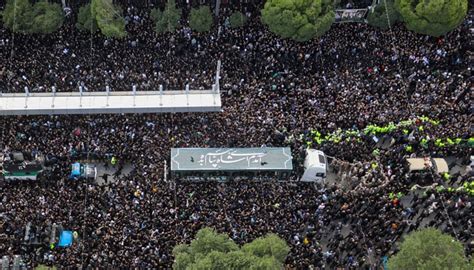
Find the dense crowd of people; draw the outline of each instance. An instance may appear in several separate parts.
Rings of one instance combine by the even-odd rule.
[[[434,226],[462,241],[467,255],[472,255],[473,225],[472,197],[464,192],[443,192],[428,188],[423,192],[411,189],[417,182],[408,174],[404,161],[407,156],[459,157],[466,166],[472,149],[460,144],[438,147],[432,143],[425,147],[420,146],[421,138],[461,138],[466,141],[471,135],[472,107],[470,103],[472,76],[469,66],[472,14],[455,30],[440,39],[414,34],[398,24],[386,32],[361,23],[335,25],[323,37],[302,44],[278,38],[266,30],[258,20],[257,10],[245,8],[250,20],[244,28],[232,29],[226,23],[226,10],[211,33],[199,34],[184,26],[172,34],[154,34],[146,9],[126,8],[128,37],[121,41],[79,32],[69,21],[55,34],[43,36],[15,36],[14,43],[8,30],[0,27],[0,92],[23,92],[26,86],[30,92],[65,91],[76,91],[80,85],[87,91],[104,91],[107,84],[114,91],[130,91],[133,84],[140,90],[156,90],[161,84],[167,89],[183,89],[187,83],[193,89],[210,89],[218,60],[222,61],[221,81],[223,108],[219,113],[144,114],[138,115],[5,116],[0,118],[0,148],[5,155],[18,151],[47,156],[54,164],[47,181],[3,183],[0,188],[0,256],[21,254],[30,266],[40,263],[70,268],[85,266],[104,268],[170,268],[173,262],[172,249],[177,244],[190,241],[201,227],[209,226],[226,233],[240,245],[272,231],[283,237],[292,248],[286,262],[289,269],[328,269],[343,268],[366,269],[381,264],[381,257],[397,252],[395,243],[403,235],[418,228]],[[265,182],[254,181],[214,182],[164,181],[164,163],[173,147],[258,147],[263,146],[291,146],[295,168],[291,178]],[[423,116],[439,120],[439,125],[414,123],[408,128],[410,136],[400,131],[391,134],[395,142],[377,155],[372,154],[376,143],[371,136],[312,145],[334,158],[332,166],[341,181],[323,187],[297,181],[303,169],[304,154],[314,130],[327,134],[342,129],[362,129],[369,124],[384,124]],[[133,171],[105,185],[83,181],[66,181],[71,165],[83,153],[91,153],[95,159],[108,162],[110,156],[116,157],[121,164],[130,163]],[[22,243],[28,222],[42,228],[54,223],[79,233],[79,242],[71,247],[63,249],[44,247],[40,250],[25,249]],[[458,186],[472,179],[470,172],[451,176]],[[443,181],[442,176],[433,174],[430,181],[435,186]],[[395,198],[390,193],[403,193],[403,197]],[[405,151],[407,145],[414,147],[411,152]]]

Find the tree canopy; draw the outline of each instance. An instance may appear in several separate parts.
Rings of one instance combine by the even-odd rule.
[[[245,25],[247,18],[243,13],[236,11],[238,12],[234,12],[229,18],[230,27],[235,28],[241,27]]]
[[[204,228],[199,231],[193,241],[189,244],[184,244],[176,246],[172,254],[176,257],[172,268],[177,270],[192,269],[236,269],[281,269],[286,258],[289,252],[289,248],[284,240],[273,234],[257,239],[252,242],[247,244],[240,248],[225,234],[219,234],[208,228]]]
[[[180,25],[180,19],[182,14],[181,9],[176,8],[175,0],[168,0],[164,12],[157,8],[151,10],[150,16],[155,23],[155,30],[157,33],[172,32]]]
[[[125,20],[121,14],[122,10],[117,6],[113,4],[112,0],[92,0],[92,16],[96,19],[98,27],[103,35],[107,37],[124,38],[127,34],[125,28]]]
[[[394,0],[383,0],[374,8],[373,13],[370,9],[367,18],[370,25],[383,29],[387,29],[396,22],[400,20],[400,15],[396,9],[394,5]],[[388,13],[388,18],[386,17]],[[390,21],[390,25],[389,24]]]
[[[97,21],[93,16],[90,4],[87,4],[82,7],[80,7],[78,14],[78,19],[76,25],[77,28],[82,31],[95,33],[98,30]]]
[[[189,25],[191,29],[192,29],[198,32],[206,32],[210,30],[212,25],[213,21],[212,13],[209,6],[202,6],[198,8],[193,8],[190,13]]]
[[[335,15],[333,9],[332,0],[268,0],[262,10],[262,20],[269,28],[272,32],[284,38],[290,38],[297,41],[303,42],[322,35],[329,30],[335,19]]]
[[[396,0],[395,5],[402,17],[405,24],[408,29],[419,33],[437,37],[444,35],[461,24],[467,12],[468,0],[432,0],[428,1],[422,0]]]
[[[8,0],[5,7],[4,11],[2,13],[2,17],[3,23],[6,27],[14,32],[19,33],[28,33],[30,29],[31,25],[32,17],[32,7],[31,3],[27,0]]]
[[[36,3],[33,7],[33,18],[31,28],[31,32],[34,33],[48,34],[56,31],[62,26],[64,19],[63,11],[60,5],[56,3],[50,3],[45,0]]]
[[[428,270],[438,270],[447,269],[466,270],[470,269],[469,263],[465,257],[462,244],[450,236],[442,233],[436,229],[430,228],[417,231],[410,234],[405,238],[400,247],[400,251],[396,255],[389,258],[388,263],[388,268],[392,270],[403,270],[407,269]]]
[[[27,0],[8,0],[2,15],[3,22],[6,27],[16,33],[31,34],[37,33],[40,34],[49,34],[59,29],[62,25],[64,18],[62,10],[59,4],[54,3],[50,3],[44,0],[40,1],[33,5]]]

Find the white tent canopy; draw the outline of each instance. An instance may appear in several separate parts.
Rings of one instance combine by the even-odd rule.
[[[448,164],[447,163],[445,159],[441,158],[433,158],[433,160],[434,162],[438,173],[442,173],[449,172]]]
[[[429,169],[433,167],[435,168],[437,173],[442,173],[449,172],[448,164],[447,163],[445,159],[441,158],[434,158],[427,157],[423,158],[408,158],[407,160],[409,167],[410,172],[417,171],[423,171]]]

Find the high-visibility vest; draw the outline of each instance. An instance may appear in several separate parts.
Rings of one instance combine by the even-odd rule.
[[[447,182],[450,178],[450,177],[449,173],[445,172],[444,174],[443,172],[443,177]]]
[[[403,127],[412,125],[413,121],[411,120],[407,120],[399,122],[398,126],[402,126]]]
[[[117,159],[114,157],[112,157],[111,162],[112,165],[115,165],[117,163]]]
[[[394,197],[394,194],[395,193],[391,192],[389,194],[389,198],[391,201]]]
[[[468,139],[468,145],[470,146],[474,146],[474,137],[472,137]]]
[[[423,138],[420,143],[422,147],[427,148],[428,140],[425,138]]]
[[[429,118],[425,116],[423,116],[419,117],[420,120],[426,122],[424,121],[429,121]]]
[[[436,126],[439,125],[440,121],[436,120],[430,120],[430,124],[431,123]]]
[[[410,145],[409,145],[405,147],[405,150],[408,152],[412,152],[413,151],[413,147]]]
[[[372,125],[368,125],[364,130],[364,132],[366,135],[369,134],[373,134],[375,130],[376,126]]]
[[[390,122],[387,128],[387,131],[390,132],[396,129],[396,127],[393,122]]]

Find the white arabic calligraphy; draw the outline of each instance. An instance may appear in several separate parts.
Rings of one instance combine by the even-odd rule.
[[[233,164],[245,161],[247,162],[247,166],[249,167],[253,164],[260,163],[262,162],[262,158],[268,154],[264,153],[237,153],[237,150],[230,149],[223,152],[209,153],[200,156],[199,164],[202,166],[208,165],[208,164],[217,169],[220,163],[225,164]]]

